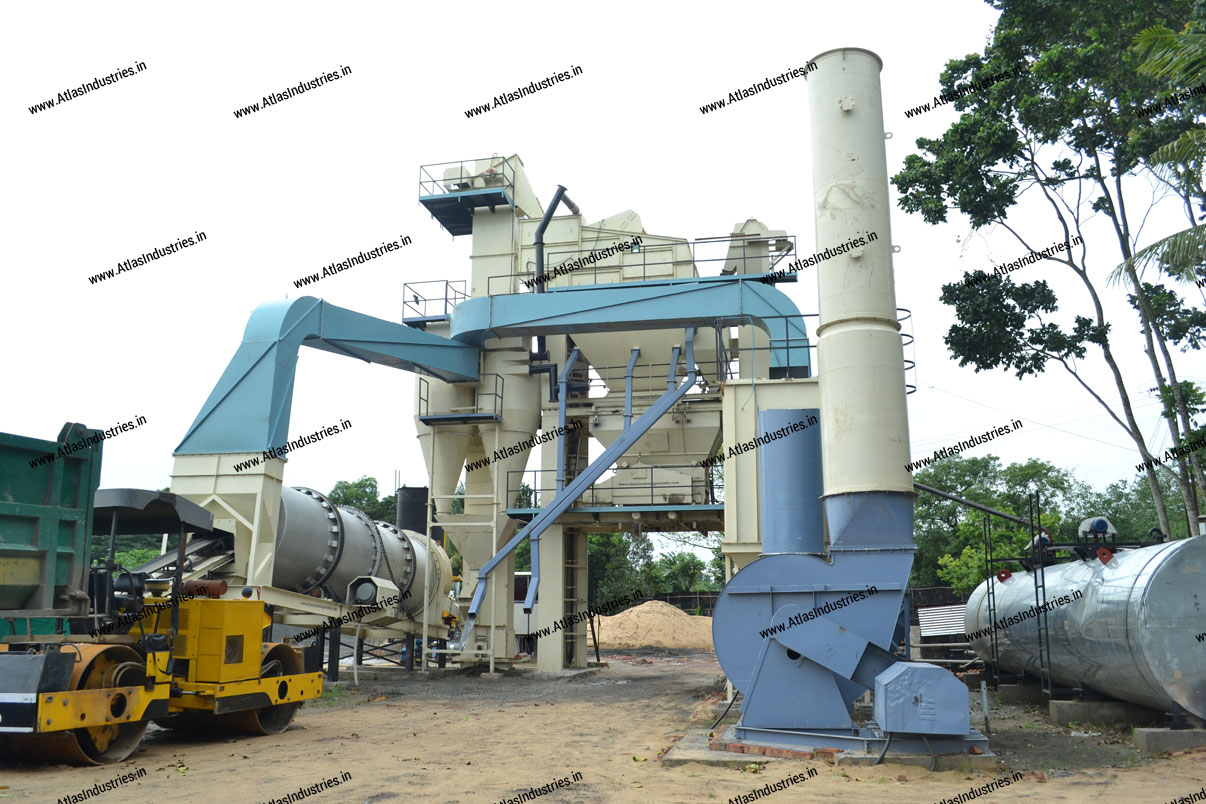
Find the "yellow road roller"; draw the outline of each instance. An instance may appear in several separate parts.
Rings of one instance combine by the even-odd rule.
[[[97,489],[101,447],[60,452],[57,461],[37,463],[39,457],[65,444],[86,441],[92,431],[68,424],[56,443],[0,433],[0,636],[0,758],[80,764],[118,763],[134,752],[151,720],[164,727],[262,735],[283,732],[303,702],[322,696],[322,673],[303,671],[303,654],[291,646],[264,640],[272,619],[263,601],[248,599],[251,589],[225,599],[227,584],[220,580],[182,580],[197,548],[231,537],[214,529],[211,513],[175,494],[137,489]],[[115,564],[114,542],[117,534],[179,534],[178,551],[160,558],[162,572],[133,571]],[[92,534],[109,534],[108,560],[88,566]]]

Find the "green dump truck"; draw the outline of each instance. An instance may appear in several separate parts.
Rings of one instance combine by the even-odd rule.
[[[0,613],[0,637],[9,634],[48,634],[67,632],[62,618],[89,615],[89,593],[88,584],[94,499],[100,480],[102,450],[101,431],[89,429],[82,424],[66,423],[55,442],[0,432]]]

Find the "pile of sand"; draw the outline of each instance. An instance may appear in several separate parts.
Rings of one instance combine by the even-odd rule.
[[[690,615],[676,607],[661,601],[649,601],[613,616],[600,616],[596,622],[601,649],[632,649],[645,647],[712,650],[712,617]]]

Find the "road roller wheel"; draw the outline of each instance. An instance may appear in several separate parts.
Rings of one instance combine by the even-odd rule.
[[[227,714],[208,716],[190,714],[157,720],[157,724],[170,728],[185,730],[204,729],[212,733],[221,732],[260,735],[279,734],[287,729],[302,702],[266,706]],[[268,647],[261,664],[261,678],[267,678],[299,674],[304,670],[296,650],[284,644],[275,644]],[[283,680],[281,684],[289,684]]]
[[[281,733],[287,729],[302,702],[295,702],[262,707],[229,715],[237,729],[247,733],[264,735]],[[300,674],[304,669],[297,650],[282,643],[271,646],[264,655],[261,666],[261,678],[277,677]],[[283,680],[280,684],[287,685]]]
[[[89,726],[66,731],[29,735],[5,735],[6,739],[0,743],[0,753],[8,752],[23,759],[58,762],[80,765],[98,765],[119,762],[127,758],[139,744],[147,727],[147,720]],[[80,658],[76,663],[71,677],[70,690],[101,689],[116,687],[139,686],[145,683],[145,660],[132,648],[122,645],[98,645],[72,644],[63,646],[65,651],[79,651]]]

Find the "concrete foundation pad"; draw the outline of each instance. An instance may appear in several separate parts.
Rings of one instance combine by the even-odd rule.
[[[992,681],[987,673],[982,671],[970,671],[956,676],[970,689],[974,691],[979,691],[980,687],[981,681]]]
[[[1180,751],[1200,746],[1206,746],[1206,729],[1191,729],[1177,730],[1153,728],[1135,728],[1133,734],[1132,741],[1135,746],[1141,750],[1151,754]]]
[[[1132,703],[1116,701],[1074,701],[1053,700],[1049,701],[1049,716],[1057,725],[1066,726],[1072,723],[1108,726],[1121,724],[1126,725],[1156,725],[1163,722],[1163,713]]]
[[[427,679],[446,675],[461,674],[463,670],[457,667],[450,667],[442,669],[415,670],[410,672],[403,667],[363,666],[358,671],[359,680],[362,687],[367,683],[399,683],[407,679]],[[355,677],[350,667],[341,667],[339,684],[351,688],[356,687]]]
[[[704,729],[692,729],[660,760],[664,766],[675,766],[692,762],[725,767],[739,767],[754,762],[776,763],[791,760],[821,762],[833,765],[874,765],[879,753],[867,754],[830,747],[817,748],[812,751],[743,742],[735,739],[735,727],[728,726],[712,733]],[[989,752],[982,754],[958,754],[938,755],[935,770],[940,771],[965,769],[996,770],[998,758]],[[894,751],[884,758],[884,762],[914,766],[929,769],[932,759],[929,754],[902,754]]]
[[[1034,685],[1000,684],[997,689],[997,695],[1000,702],[1006,704],[1030,704],[1041,705],[1047,702],[1040,686]]]
[[[726,717],[733,718],[739,718],[741,713],[741,698],[739,697],[728,711]],[[715,716],[720,717],[730,705],[726,700],[720,700],[714,708],[714,712]]]
[[[709,750],[709,732],[704,729],[691,729],[660,760],[663,766],[672,767],[697,762],[708,765],[735,768],[739,768],[754,761],[781,762],[781,759],[762,757],[747,757],[742,753]]]
[[[589,677],[599,673],[605,668],[601,667],[589,667],[585,668],[568,668],[557,671],[550,672],[546,671],[531,671],[529,677],[539,680],[570,679],[579,679]]]

